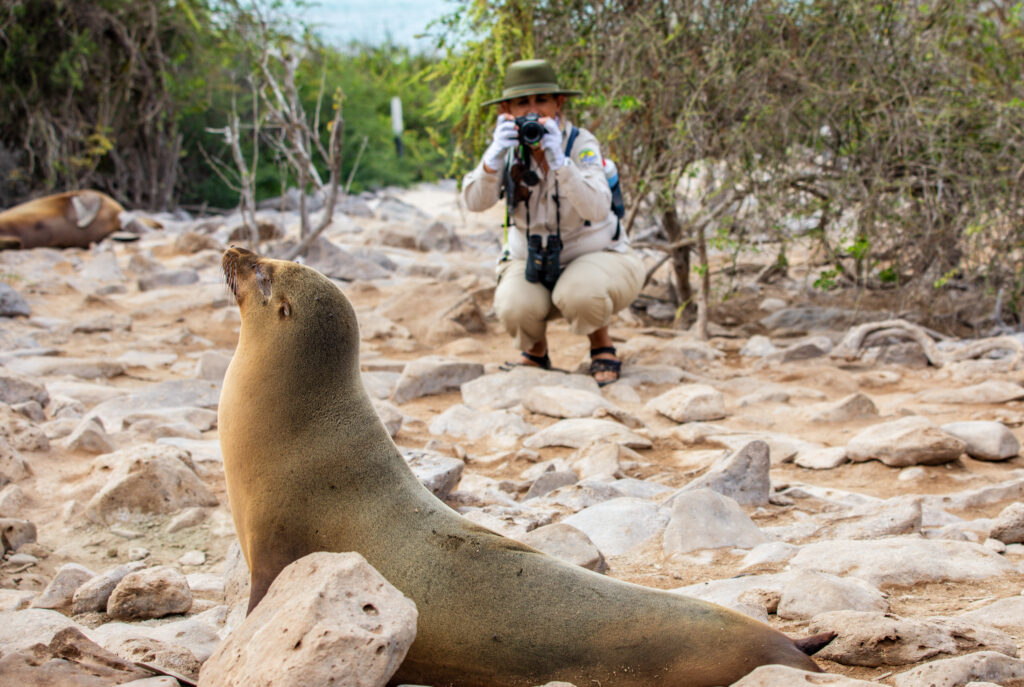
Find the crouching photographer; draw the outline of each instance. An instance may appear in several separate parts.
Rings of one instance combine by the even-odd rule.
[[[508,65],[502,95],[484,104],[497,106],[498,114],[492,140],[475,169],[463,178],[462,199],[471,211],[485,211],[504,198],[506,205],[505,239],[497,270],[498,282],[493,300],[496,314],[521,351],[519,360],[507,364],[552,369],[546,334],[547,320],[565,316],[573,333],[587,336],[590,344],[590,373],[601,386],[617,380],[622,370],[608,328],[613,314],[629,306],[641,289],[645,270],[639,257],[629,249],[628,240],[612,207],[612,193],[598,142],[588,130],[571,125],[562,112],[568,98],[582,93],[559,88],[553,67],[546,60],[525,60]]]

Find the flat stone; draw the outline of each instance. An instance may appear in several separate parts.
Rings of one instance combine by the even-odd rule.
[[[624,554],[641,546],[663,531],[669,520],[669,510],[647,500],[625,497],[620,497],[609,500],[584,509],[562,520],[562,522],[578,529],[588,536],[602,554],[611,556]]]
[[[663,547],[666,554],[686,553],[697,550],[728,547],[741,548],[752,548],[767,541],[766,537],[744,512],[734,500],[708,489],[703,488],[677,494],[672,501],[670,519],[663,535]]]
[[[573,448],[579,448],[595,441],[618,443],[633,448],[649,448],[653,445],[651,440],[632,431],[617,422],[607,420],[578,418],[561,420],[526,439],[523,443],[526,448],[536,449],[553,446],[561,446]]]
[[[816,654],[820,658],[844,664],[872,667],[906,665],[919,662],[942,654],[955,655],[965,651],[990,650],[1015,657],[1017,650],[1014,640],[1002,631],[953,619],[911,619],[876,611],[832,611],[815,616],[808,628],[809,633],[835,632],[838,636]]]
[[[1020,450],[1020,443],[1014,434],[1001,422],[989,421],[967,421],[965,422],[955,422],[942,425],[941,429],[965,442],[967,454],[973,458],[986,461],[1002,461],[1018,455]]]
[[[847,457],[854,462],[863,462],[874,458],[890,466],[901,467],[920,464],[927,465],[936,465],[956,460],[966,450],[966,443],[945,432],[925,418],[917,416],[911,416],[869,427],[856,435],[847,443]]]
[[[990,681],[1000,685],[1024,678],[1024,661],[993,651],[980,651],[957,657],[933,661],[898,674],[892,677],[892,682],[895,687],[959,687],[971,681]]]
[[[436,394],[459,389],[463,384],[483,375],[485,370],[482,364],[463,361],[458,359],[438,356],[428,356],[408,362],[402,373],[392,397],[395,403],[402,404],[419,397]]]
[[[559,522],[537,528],[520,537],[521,542],[562,560],[601,573],[607,569],[606,561],[589,537],[580,530],[564,522]]]
[[[767,505],[771,488],[769,473],[770,467],[769,447],[766,442],[757,440],[751,442],[737,451],[717,460],[706,473],[698,477],[680,489],[677,495],[693,490],[706,488],[726,496],[743,505]],[[669,503],[677,497],[672,496]]]
[[[743,678],[731,685],[731,687],[793,687],[797,685],[808,685],[832,687],[878,687],[879,683],[865,681],[834,674],[814,673],[780,665],[765,665],[757,668]]]
[[[1017,502],[1009,505],[996,517],[990,530],[989,536],[1000,541],[1005,544],[1024,543],[1024,503]]]
[[[776,614],[781,618],[791,620],[809,620],[820,614],[840,610],[869,611],[888,611],[888,603],[885,597],[880,591],[869,584],[856,578],[847,578],[806,570],[797,570],[784,587]]]
[[[791,561],[792,568],[801,568],[862,579],[877,587],[884,585],[912,586],[916,584],[931,582],[964,582],[981,580],[1014,573],[1015,567],[999,555],[978,544],[967,542],[926,539],[913,535],[876,540],[844,540],[817,542],[804,546]]]
[[[723,395],[712,387],[702,384],[689,384],[675,387],[648,402],[646,407],[663,415],[679,423],[716,420],[726,417]]]
[[[549,387],[553,386],[599,393],[599,387],[592,377],[585,375],[568,374],[526,367],[515,367],[508,371],[485,375],[463,384],[461,390],[463,402],[470,407],[480,409],[488,408],[496,410],[506,409],[522,403],[525,396],[531,389],[541,386]]]

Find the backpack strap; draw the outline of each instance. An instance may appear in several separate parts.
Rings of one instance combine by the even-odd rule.
[[[579,133],[579,129],[574,125],[571,129],[566,144],[564,154],[568,157],[576,138]]]

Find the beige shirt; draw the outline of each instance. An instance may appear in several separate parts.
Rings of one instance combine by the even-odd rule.
[[[559,200],[560,230],[563,245],[560,262],[563,266],[580,255],[603,250],[625,251],[629,249],[624,230],[614,239],[619,222],[611,208],[611,193],[603,168],[603,160],[597,140],[589,131],[581,128],[567,157],[570,164],[544,174],[536,163],[530,164],[541,180],[533,187],[529,202],[529,234],[556,234],[556,188]],[[500,200],[499,196],[504,169],[489,173],[484,170],[482,161],[463,178],[462,199],[470,211],[486,211]],[[526,203],[519,202],[511,218],[514,225],[507,230],[502,258],[523,259],[527,258],[527,220]],[[563,149],[572,127],[566,120],[562,123]]]

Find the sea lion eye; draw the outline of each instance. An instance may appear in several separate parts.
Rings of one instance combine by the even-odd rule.
[[[279,313],[282,318],[289,318],[291,313],[291,309],[290,304],[286,301],[282,301],[279,307]]]

